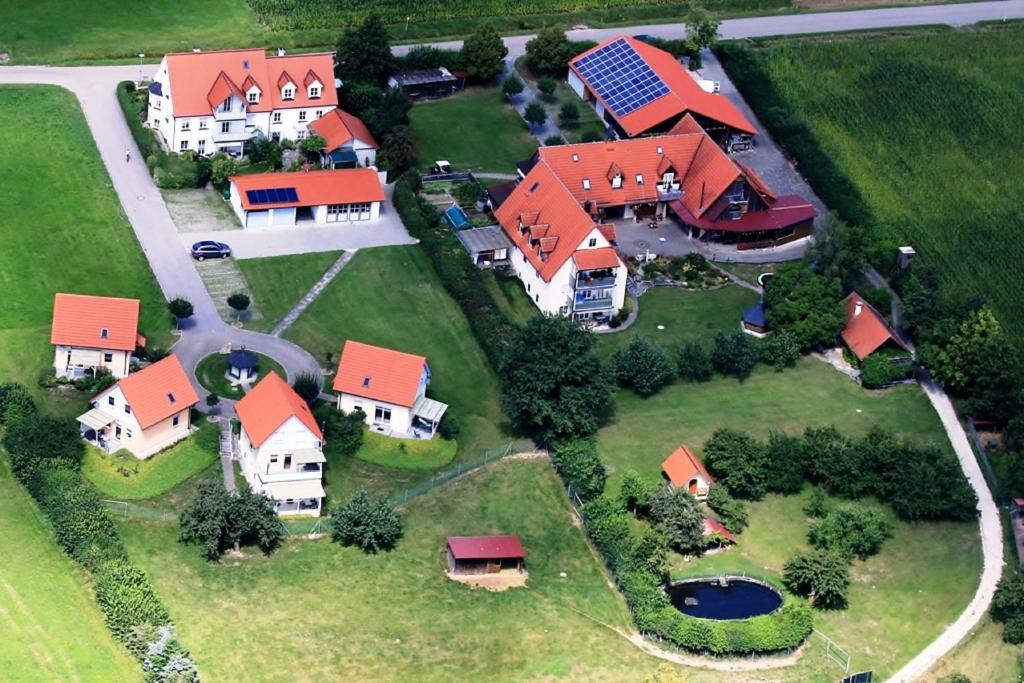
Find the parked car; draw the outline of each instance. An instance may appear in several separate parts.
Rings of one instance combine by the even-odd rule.
[[[636,34],[632,36],[636,40],[644,42],[650,42],[655,39],[653,35],[647,34]]]
[[[227,244],[210,240],[203,240],[193,244],[191,248],[191,255],[195,260],[202,261],[208,258],[224,258],[231,255],[231,249]]]

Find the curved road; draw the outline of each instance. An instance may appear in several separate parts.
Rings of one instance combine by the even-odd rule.
[[[304,349],[277,337],[233,328],[222,321],[178,235],[161,196],[135,146],[114,94],[117,81],[137,79],[141,70],[135,65],[86,67],[0,66],[0,83],[52,84],[64,87],[77,96],[122,205],[130,221],[162,291],[168,299],[181,295],[191,300],[196,310],[174,348],[187,369],[193,369],[200,358],[228,343],[243,345],[278,359],[292,377],[304,370],[320,374],[319,364]],[[921,384],[941,419],[962,466],[979,499],[983,570],[977,593],[957,620],[889,680],[901,682],[919,679],[976,626],[988,608],[1003,565],[1003,537],[998,511],[949,398],[931,381]],[[1024,18],[1024,0],[893,8],[727,20],[719,28],[723,38],[734,38],[815,33],[934,24],[961,26],[983,21]],[[568,32],[573,40],[600,40],[619,33],[643,33],[659,37],[682,37],[682,23]],[[522,54],[531,35],[504,38],[511,60]],[[446,48],[459,48],[461,40],[434,44]],[[394,48],[399,55],[409,49],[406,45]],[[125,162],[125,150],[131,151],[131,161]],[[155,64],[144,68],[151,75]],[[202,397],[207,392],[196,386]]]

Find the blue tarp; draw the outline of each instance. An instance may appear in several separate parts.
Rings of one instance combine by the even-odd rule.
[[[160,82],[154,81],[149,86],[149,92],[158,96],[162,96],[162,87]]]

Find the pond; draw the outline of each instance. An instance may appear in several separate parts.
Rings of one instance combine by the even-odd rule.
[[[684,581],[669,586],[666,591],[674,607],[689,616],[718,620],[741,619],[771,613],[781,606],[783,600],[781,594],[773,588],[753,580],[733,577],[724,582],[717,578],[710,578]]]

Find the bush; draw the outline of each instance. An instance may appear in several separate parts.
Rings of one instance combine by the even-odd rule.
[[[161,148],[153,130],[144,125],[143,121],[147,105],[146,100],[140,100],[134,97],[136,90],[133,81],[121,81],[116,88],[116,96],[134,140],[143,159],[162,154]]]
[[[762,344],[760,360],[780,372],[787,368],[794,367],[800,356],[800,349],[793,336],[787,330],[780,330],[772,335]]]
[[[552,135],[544,138],[544,146],[557,146],[565,144],[565,140],[562,136],[558,135]]]
[[[1004,624],[1003,637],[1004,643],[1019,644],[1024,642],[1024,575],[1015,572],[1001,579],[994,594],[991,610],[991,614],[994,621]]]
[[[318,399],[321,391],[321,382],[318,376],[310,372],[303,372],[298,375],[292,386],[294,390],[308,405],[313,406]]]
[[[484,189],[478,182],[472,181],[457,184],[451,191],[460,206],[469,209],[473,208],[477,201],[487,193]]]
[[[712,378],[714,370],[710,356],[701,343],[695,340],[690,340],[682,344],[677,355],[677,365],[680,377],[687,382],[706,382]]]
[[[116,637],[127,645],[133,643],[137,627],[145,625],[158,627],[169,623],[169,615],[157,596],[145,573],[126,559],[118,559],[103,564],[96,573],[95,594],[109,629]]]
[[[551,447],[551,456],[554,466],[565,482],[581,500],[585,502],[601,495],[604,489],[606,477],[606,471],[597,454],[596,440],[590,436],[554,442]]]
[[[892,358],[882,353],[872,353],[861,362],[859,379],[865,388],[874,389],[882,388],[894,382],[905,379],[911,374],[913,367],[909,364],[894,362]]]
[[[455,440],[458,436],[460,432],[460,424],[457,417],[446,411],[443,417],[437,428],[438,433],[444,440]]]
[[[616,379],[620,384],[632,387],[640,396],[649,396],[665,385],[670,383],[676,371],[669,355],[658,345],[643,337],[634,336],[628,345],[617,349],[611,356],[610,363]]]
[[[889,520],[880,512],[868,509],[847,507],[831,511],[811,524],[808,534],[808,539],[811,545],[821,550],[832,551],[849,558],[856,557],[864,559],[879,552],[883,543],[892,533],[892,526]]]
[[[524,91],[524,85],[520,79],[513,73],[502,82],[502,91],[506,96],[511,97],[518,95]]]
[[[82,480],[77,469],[57,468],[48,468],[37,471],[28,489],[37,499],[49,518],[58,544],[74,559],[88,568],[93,569],[110,560],[125,558],[125,552],[116,528],[104,507],[99,494]]]
[[[526,106],[523,117],[528,124],[535,125],[541,125],[545,123],[547,119],[547,112],[539,102],[535,101]]]
[[[721,374],[733,376],[742,381],[749,377],[757,361],[757,351],[746,334],[738,330],[732,333],[726,334],[721,332],[716,335],[714,348],[711,354],[711,363],[715,370]]]
[[[560,107],[559,120],[561,126],[567,128],[574,128],[579,125],[580,112],[579,107],[576,102],[570,101],[565,103]]]
[[[619,500],[623,507],[636,514],[646,514],[649,510],[651,501],[661,485],[644,481],[635,471],[628,471],[623,475],[620,485]]]
[[[732,533],[739,533],[747,526],[749,519],[746,507],[743,502],[734,499],[730,496],[726,487],[720,484],[715,484],[710,487],[706,502],[709,508],[716,513],[719,520]]]
[[[550,98],[554,93],[557,87],[557,83],[554,78],[545,75],[540,77],[537,81],[537,88],[546,98]]]
[[[21,417],[12,419],[15,414],[23,410],[23,405],[11,402],[5,410],[6,433],[3,438],[3,446],[9,453],[12,471],[21,482],[27,484],[32,481],[37,471],[49,467],[58,467],[77,470],[84,455],[85,447],[76,422],[42,415],[33,408],[23,413]]]
[[[601,132],[593,129],[589,129],[585,130],[581,136],[581,142],[585,143],[592,142],[597,142],[605,139]]]
[[[34,399],[25,387],[16,383],[5,383],[0,386],[0,426],[9,426],[19,421],[38,412]]]
[[[316,405],[313,411],[318,423],[323,424],[324,439],[331,447],[332,451],[337,452],[345,456],[354,456],[363,443],[365,431],[365,415],[361,409],[356,409],[348,413],[339,410],[332,404],[325,403]]]
[[[164,189],[171,189],[194,188],[200,186],[200,168],[191,152],[186,152],[181,154],[165,153],[158,154],[153,169],[153,178],[158,187]]]
[[[783,581],[787,589],[798,595],[810,597],[813,605],[823,609],[846,609],[850,580],[847,560],[838,554],[826,552],[799,553],[784,564]]]
[[[402,521],[393,508],[385,499],[380,499],[375,503],[371,501],[368,492],[362,488],[349,501],[335,509],[329,521],[333,540],[347,546],[356,546],[368,553],[392,550],[400,540],[403,530]]]
[[[821,518],[828,514],[829,510],[827,497],[824,491],[820,488],[815,487],[811,492],[811,494],[803,510],[806,515],[812,518]]]
[[[703,517],[694,498],[687,491],[679,489],[672,490],[665,487],[654,496],[650,504],[650,515],[652,526],[661,536],[667,545],[683,553],[700,553],[704,546],[703,535]]]

